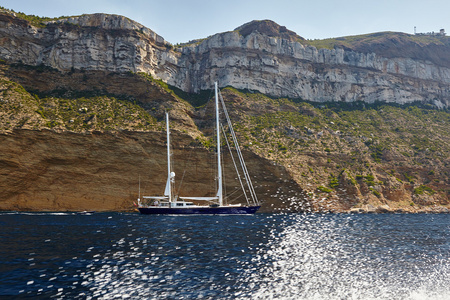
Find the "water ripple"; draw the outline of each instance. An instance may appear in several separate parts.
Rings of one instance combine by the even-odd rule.
[[[164,216],[143,216],[135,214],[96,214],[89,216],[72,214],[58,215],[35,214],[0,214],[3,230],[1,236],[4,246],[0,250],[0,297],[19,295],[41,299],[216,299],[449,299],[450,224],[448,215],[329,215],[295,214],[283,215],[261,214],[250,217],[234,216],[196,216],[186,217]]]

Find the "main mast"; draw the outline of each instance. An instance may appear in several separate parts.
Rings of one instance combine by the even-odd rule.
[[[220,207],[221,206],[223,206],[223,202],[222,183],[222,168],[221,163],[220,132],[219,116],[219,112],[218,91],[218,85],[216,81],[215,84],[215,94],[216,116],[216,125],[217,147],[217,152],[218,174],[218,178],[217,176],[218,184],[217,196],[218,198]]]
[[[166,123],[167,143],[167,158],[168,176],[164,195],[167,196],[170,203],[172,202],[172,179],[173,175],[171,169],[171,165],[170,140],[169,119],[169,115],[167,111],[166,114]]]

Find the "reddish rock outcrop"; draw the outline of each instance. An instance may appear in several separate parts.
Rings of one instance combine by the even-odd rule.
[[[0,134],[0,164],[2,172],[0,176],[0,210],[58,211],[62,210],[77,211],[89,210],[102,211],[112,210],[119,211],[130,210],[138,196],[139,176],[141,181],[141,193],[147,195],[162,195],[167,177],[165,136],[165,132],[128,132],[106,133],[95,132],[83,134],[67,132],[56,132],[48,130],[35,131],[31,130],[14,130],[11,134]],[[176,188],[180,195],[199,196],[210,196],[215,192],[214,154],[198,145],[192,138],[175,131],[172,135],[173,143],[173,161],[177,179]],[[285,199],[294,196],[303,199],[301,188],[294,182],[284,168],[246,151],[244,155],[258,194],[263,202],[262,212],[273,211],[283,211],[291,203]],[[231,160],[225,157],[226,167],[224,171],[227,184],[226,192],[231,195],[237,186]],[[235,203],[245,202],[238,192],[229,197]],[[279,193],[284,197],[276,197]]]

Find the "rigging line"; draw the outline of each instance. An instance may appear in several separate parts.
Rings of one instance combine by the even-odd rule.
[[[233,140],[235,144],[237,153],[238,153],[238,157],[240,161],[242,169],[243,169],[247,184],[249,186],[249,190],[252,197],[253,202],[259,206],[259,202],[255,191],[249,174],[245,164],[243,156],[241,151],[234,131],[232,125],[230,118],[228,113],[222,96],[219,92],[221,102],[225,116],[226,116],[229,127]]]
[[[237,141],[235,141],[238,146],[237,149],[238,156],[242,162],[242,167],[244,171],[245,179],[246,177],[247,184],[249,188],[252,199],[255,204],[259,204],[259,202],[257,199],[256,193],[253,186],[250,175],[248,171],[241,151],[237,140],[236,136],[234,137],[236,140]]]
[[[222,192],[224,199],[227,192],[226,178],[225,175],[225,167],[224,154],[222,150],[220,155],[221,155],[222,177]],[[222,144],[224,139],[228,145],[228,141],[224,131],[223,126],[220,122],[220,117],[221,113],[219,110],[219,127],[220,125],[219,132],[221,128],[222,129],[223,137],[224,137],[221,141],[221,146]],[[228,204],[228,199],[226,199],[226,200]]]
[[[231,192],[228,196],[229,197],[233,195],[234,194],[240,190],[236,188],[235,191]]]
[[[232,203],[236,200],[242,196],[242,195],[243,194],[239,195],[230,201],[230,203]]]
[[[221,154],[222,160],[221,158],[222,172],[222,191],[224,202],[225,200],[227,204],[228,202],[227,198],[226,200],[227,187],[226,183],[227,181],[225,173],[225,167],[224,156],[225,155]]]
[[[250,193],[252,197],[254,204],[258,204],[259,202],[257,199],[256,193],[254,189],[250,175],[248,171],[244,160],[243,155],[241,151],[239,146],[238,146],[237,150],[238,156],[242,162],[242,168],[244,171],[244,175],[246,179],[247,184],[249,188]],[[236,137],[235,135],[235,141],[237,145],[239,145]]]
[[[240,194],[228,202],[229,203],[234,203],[234,201],[240,198],[242,198],[243,194],[244,193],[240,193]],[[226,197],[231,198],[231,196],[237,192],[238,192],[241,190],[237,189],[229,195]]]
[[[254,193],[254,189],[252,192],[252,185],[250,177],[246,168],[245,167],[245,163],[238,143],[237,138],[234,132],[231,121],[228,114],[223,98],[221,96],[221,101],[225,115],[226,115],[228,124],[229,126],[230,132],[236,147],[236,152],[237,152],[241,167],[243,171],[246,182],[249,188],[249,191],[251,196],[254,203],[257,203],[257,199],[255,202],[256,194]]]
[[[232,158],[233,164],[237,174],[241,187],[244,193],[245,198],[248,204],[250,204],[249,201],[248,197],[243,184],[241,177],[236,164],[231,148],[228,140],[226,137],[225,132],[223,127],[221,124],[221,127],[223,134],[225,137],[226,138],[224,138],[227,144],[227,146],[229,150],[231,158]]]
[[[217,153],[214,151],[213,155],[210,155],[209,158],[209,166],[210,176],[209,174],[210,182],[210,187],[213,187],[213,191],[217,191],[218,187],[218,179],[217,172],[218,174],[217,157]]]
[[[257,196],[255,191],[251,180],[250,175],[245,164],[243,156],[241,151],[239,147],[237,149],[238,156],[241,162],[241,166],[243,170],[249,190],[251,196],[254,204],[258,204]],[[235,136],[235,141],[238,145],[237,139]]]
[[[221,153],[221,160],[222,172],[221,176],[222,178],[222,193],[225,201],[226,189],[226,184],[225,169],[224,154],[222,150]],[[220,123],[220,127],[222,128],[222,126]],[[226,140],[226,137],[223,138]]]
[[[178,196],[181,189],[184,178],[186,173],[187,167],[187,163],[190,159],[191,156],[193,152],[194,147],[193,146],[189,152],[189,155],[187,159],[188,160],[183,160],[185,161],[183,174],[177,191],[176,193]]]

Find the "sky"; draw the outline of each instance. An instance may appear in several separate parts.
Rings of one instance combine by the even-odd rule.
[[[418,32],[438,31],[443,28],[450,33],[450,1],[446,0],[342,0],[338,1],[330,0],[230,0],[223,1],[209,0],[57,0],[0,0],[0,6],[19,12],[45,17],[53,17],[79,15],[87,13],[106,13],[123,15],[153,30],[167,41],[174,44],[207,37],[214,34],[233,30],[237,27],[253,20],[272,20],[307,39],[321,39],[386,31],[395,31],[413,34],[415,26]]]

